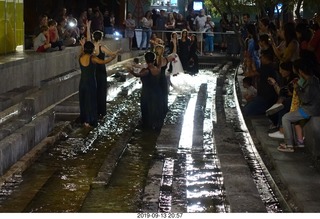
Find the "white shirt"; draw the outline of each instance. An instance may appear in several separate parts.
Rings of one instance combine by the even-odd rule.
[[[194,21],[194,24],[196,28],[196,32],[197,31],[203,32],[205,29],[204,27],[207,20],[207,16],[205,15],[203,16],[197,16]]]
[[[207,36],[214,36],[213,32],[215,31],[211,28],[215,26],[214,22],[212,21],[210,21],[210,24],[206,23],[205,25],[205,29],[204,27]],[[211,23],[211,27],[210,25]]]

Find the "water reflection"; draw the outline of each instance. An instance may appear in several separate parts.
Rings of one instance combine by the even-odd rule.
[[[118,82],[111,81],[108,90],[108,109],[106,118],[97,128],[90,130],[76,129],[63,140],[55,145],[43,156],[21,177],[0,192],[1,211],[13,210],[17,200],[23,197],[30,197],[31,201],[25,198],[27,203],[20,203],[22,207],[16,207],[16,211],[37,212],[137,212],[148,209],[156,209],[162,212],[230,212],[230,207],[226,198],[225,190],[223,185],[224,181],[219,159],[216,153],[216,141],[213,134],[213,123],[217,123],[217,113],[215,103],[217,81],[219,70],[202,69],[198,76],[182,75],[172,78],[173,87],[169,96],[170,110],[165,121],[165,127],[176,127],[183,123],[178,145],[173,145],[169,148],[156,148],[156,144],[159,133],[139,129],[137,125],[140,117],[139,94],[137,90],[141,85],[138,80],[129,80],[119,86]],[[253,174],[262,195],[271,209],[277,208],[276,200],[270,194],[269,188],[261,186],[266,182],[259,164],[255,158],[255,151],[250,147],[245,147],[251,144],[249,133],[244,133],[235,140],[244,139],[241,143],[245,155],[251,165]],[[205,107],[203,110],[204,116],[202,135],[197,137],[202,139],[202,145],[193,145],[195,126],[194,113],[196,109],[197,99],[197,93],[202,83],[207,83],[207,95]],[[158,168],[160,172],[155,172],[150,181],[151,186],[159,182],[160,188],[153,187],[157,196],[148,196],[147,202],[144,200],[146,181],[151,166],[155,160],[164,165]],[[236,114],[232,111],[236,106],[236,102],[231,97],[234,93],[230,78],[226,91],[226,108],[229,121],[237,122]],[[94,184],[96,176],[101,172],[110,176],[106,184]],[[103,169],[103,165],[110,156],[117,162]],[[21,192],[8,201],[7,197],[15,191],[18,184]],[[120,156],[112,150],[121,144],[123,150]],[[123,138],[126,132],[130,132],[130,139]],[[7,200],[6,207],[1,201]],[[178,131],[174,128],[169,131]]]

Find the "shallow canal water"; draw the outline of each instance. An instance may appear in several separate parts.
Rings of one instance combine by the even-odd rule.
[[[115,87],[109,91],[107,116],[96,129],[86,130],[75,127],[72,132],[67,134],[65,139],[58,142],[50,148],[26,171],[21,175],[16,176],[0,190],[0,212],[96,212],[107,213],[130,212],[142,212],[144,208],[143,193],[151,163],[161,154],[156,152],[156,143],[159,133],[152,131],[142,131],[138,126],[140,116],[139,99],[139,87],[142,85],[135,80],[128,80],[119,87]],[[180,77],[177,81],[173,80],[176,90],[170,93],[169,101],[170,109],[166,121],[166,125],[178,122],[180,114],[184,113],[184,128],[181,135],[177,157],[167,158],[163,170],[165,176],[169,176],[172,171],[182,173],[179,179],[163,178],[163,187],[176,183],[174,189],[168,193],[163,189],[159,199],[164,201],[159,205],[160,211],[164,212],[176,209],[183,209],[187,212],[230,212],[229,206],[226,200],[223,184],[223,179],[218,158],[212,137],[212,122],[216,122],[215,115],[208,113],[211,109],[215,96],[216,79],[219,73],[211,70],[202,70],[197,77]],[[193,116],[196,108],[194,96],[202,83],[208,83],[208,92],[205,117],[202,129],[204,154],[198,155],[190,153],[192,142],[188,137],[192,136]],[[118,162],[107,183],[94,183],[102,165],[106,162],[106,158],[122,139],[124,132],[131,133],[124,145],[120,158],[112,157]],[[182,112],[188,103],[190,105],[186,112]],[[252,160],[254,172],[258,168]],[[271,212],[276,212],[276,208],[271,207]],[[177,188],[186,188],[181,191]],[[174,199],[173,194],[178,196]]]

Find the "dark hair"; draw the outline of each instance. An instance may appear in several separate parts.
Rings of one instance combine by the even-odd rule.
[[[247,16],[249,19],[250,17],[249,13],[243,13],[243,16]]]
[[[291,71],[292,73],[293,69],[293,66],[291,61],[286,61],[288,62],[284,62],[280,64],[280,68],[286,71]]]
[[[265,42],[263,43],[269,44],[269,35],[267,34],[262,34],[261,36],[260,34],[259,41],[261,42]]]
[[[295,29],[295,24],[291,22],[289,22],[285,24],[283,28],[284,32],[284,36],[286,44],[287,47],[291,41],[295,39],[297,39]]]
[[[93,40],[96,42],[100,40],[102,40],[103,36],[103,32],[99,31],[95,31],[93,34]]]
[[[156,57],[154,53],[152,52],[147,52],[144,56],[146,63],[154,63]]]
[[[255,50],[259,50],[258,39],[257,33],[255,25],[250,23],[250,24],[247,25],[247,30],[249,34],[251,34],[254,41],[254,46]]]
[[[304,72],[307,75],[313,75],[314,71],[313,63],[309,60],[305,58],[300,58],[296,60],[295,60],[293,64],[293,65],[296,70],[300,70]]]
[[[260,19],[260,22],[265,26],[269,27],[270,21],[268,17],[264,17]]]
[[[134,63],[137,64],[139,63],[139,58],[135,57],[133,60]]]
[[[95,47],[93,43],[90,41],[86,41],[88,42],[85,42],[83,51],[84,51],[85,54],[92,54],[94,50],[94,46]]]
[[[43,27],[42,25],[40,29],[41,31],[42,32],[47,31],[49,28],[47,25],[43,25]]]
[[[308,24],[302,23],[298,23],[295,28],[296,32],[301,34],[301,39],[300,37],[299,41],[302,42],[304,41],[309,42],[312,37],[312,33],[313,34],[311,30],[309,29]]]
[[[272,62],[274,58],[274,54],[269,50],[261,50],[260,53],[260,55],[264,57],[270,61]]]
[[[243,83],[247,83],[250,87],[251,86],[254,84],[252,83],[253,81],[252,77],[244,77],[243,79]]]
[[[48,21],[48,26],[51,27],[49,26],[57,25],[57,22],[55,20],[51,19]]]

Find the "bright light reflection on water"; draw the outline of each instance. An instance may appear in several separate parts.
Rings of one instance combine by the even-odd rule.
[[[216,150],[214,145],[214,141],[212,133],[212,122],[216,122],[215,109],[212,107],[215,96],[216,76],[210,71],[202,70],[197,77],[192,77],[191,80],[187,77],[179,81],[180,85],[184,83],[184,89],[195,88],[191,95],[184,117],[181,133],[181,137],[179,142],[178,153],[184,156],[186,160],[181,160],[184,164],[186,175],[185,185],[186,184],[187,212],[227,212],[223,185],[223,179],[218,158],[215,154]],[[206,106],[203,124],[203,151],[194,152],[191,150],[193,146],[194,113],[197,101],[197,93],[202,83],[208,84],[207,89],[207,95]],[[178,76],[175,80],[179,80]],[[179,166],[179,161],[177,161]]]

